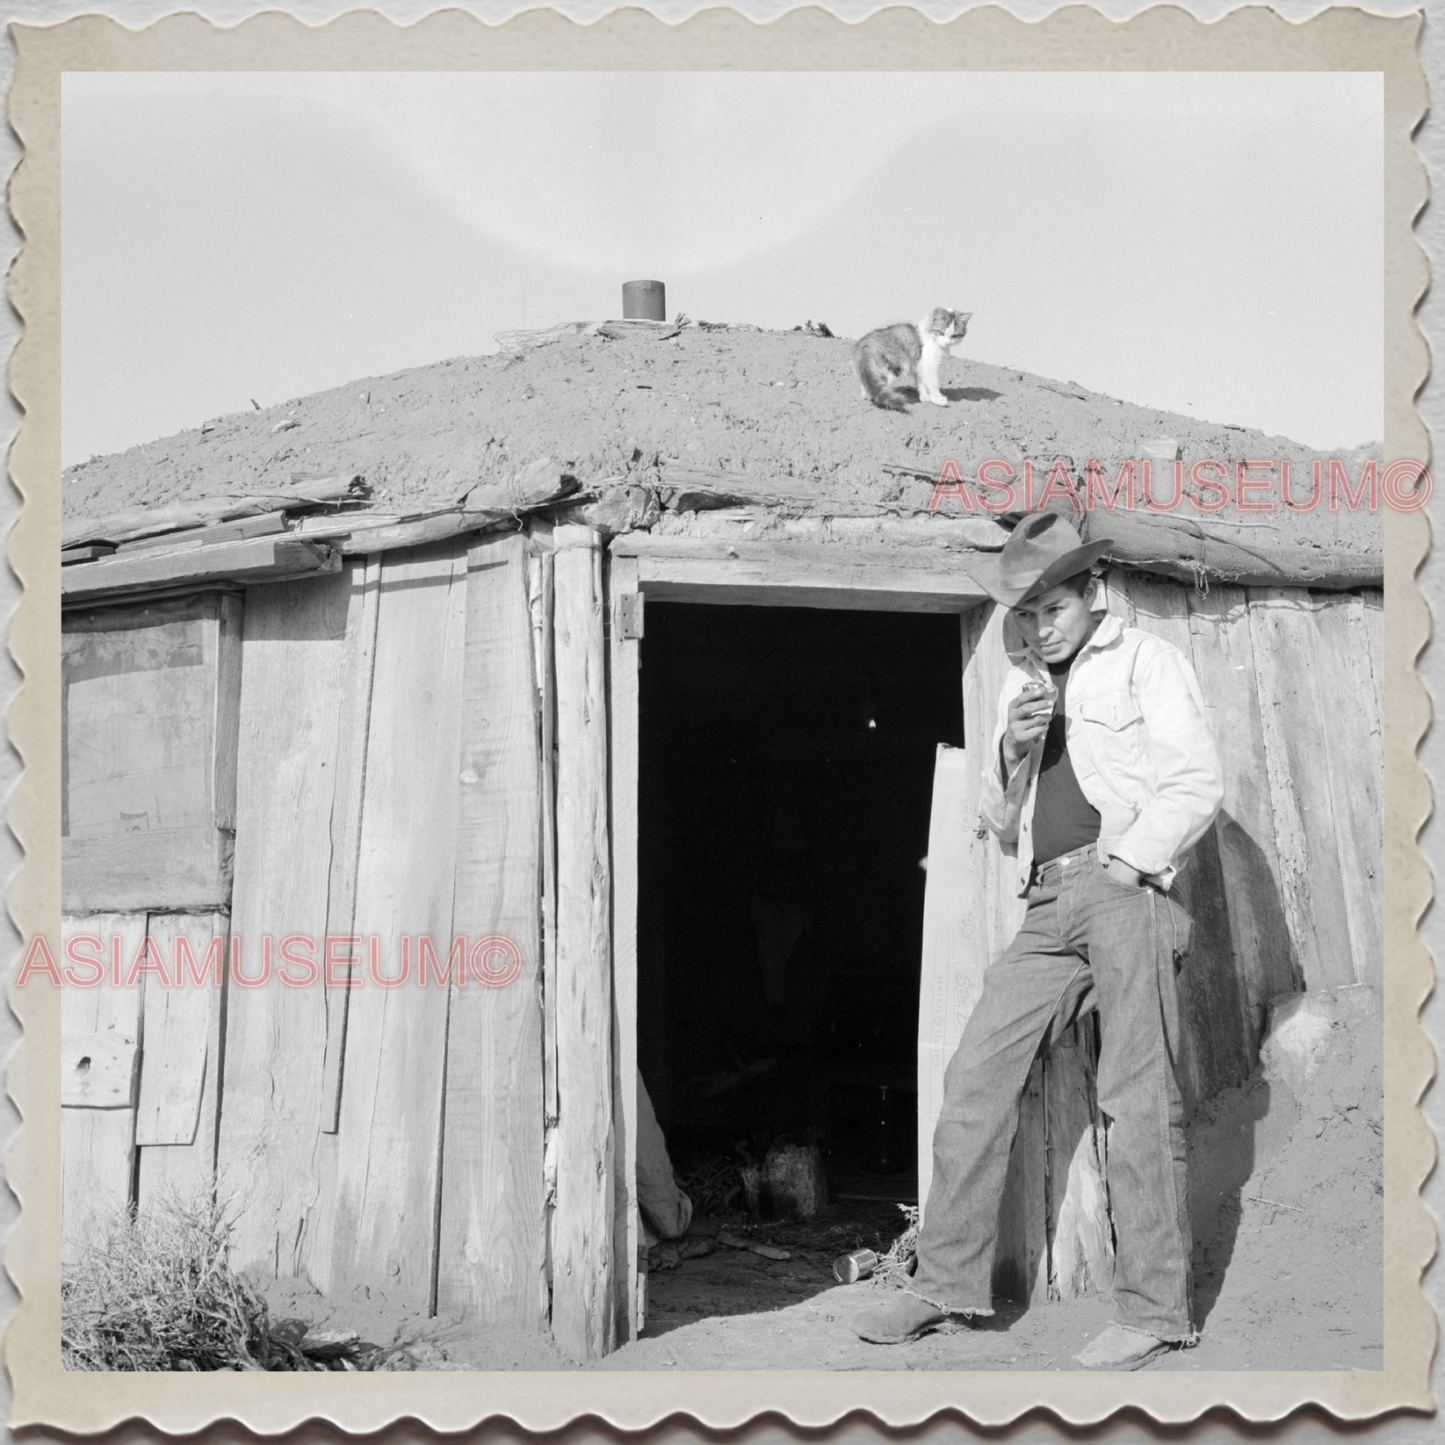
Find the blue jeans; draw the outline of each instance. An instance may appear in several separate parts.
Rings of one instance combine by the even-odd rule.
[[[1099,1006],[1102,1040],[1097,1081],[1099,1109],[1109,1117],[1107,1180],[1117,1248],[1113,1294],[1119,1323],[1173,1341],[1194,1339],[1183,1105],[1176,1075],[1181,1034],[1175,960],[1188,952],[1192,925],[1186,912],[1170,897],[1148,886],[1127,886],[1106,875],[1092,847],[1036,870],[1024,922],[1012,943],[984,974],[982,992],[945,1074],[943,1103],[933,1136],[934,1169],[910,1292],[944,1309],[991,1314],[991,1280],[999,1208],[1023,1087],[1041,1041],[1051,1028],[1065,1028],[1090,998]]]

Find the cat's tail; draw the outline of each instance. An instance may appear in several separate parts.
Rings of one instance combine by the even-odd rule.
[[[854,349],[853,356],[854,366],[865,398],[880,408],[903,412],[907,410],[904,395],[898,387],[899,375],[886,359],[860,343]]]

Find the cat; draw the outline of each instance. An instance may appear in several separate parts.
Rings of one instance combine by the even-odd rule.
[[[881,408],[903,411],[906,391],[916,390],[918,398],[940,406],[949,404],[938,386],[938,370],[941,357],[964,338],[972,313],[936,308],[917,325],[902,323],[870,331],[854,344],[852,356],[864,399]]]

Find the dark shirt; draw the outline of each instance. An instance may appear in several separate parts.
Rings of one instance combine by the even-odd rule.
[[[1045,738],[1037,781],[1033,816],[1034,860],[1037,865],[1097,841],[1100,833],[1100,814],[1089,802],[1079,785],[1070,760],[1066,744],[1065,701],[1069,662],[1048,668],[1057,692],[1054,709]]]

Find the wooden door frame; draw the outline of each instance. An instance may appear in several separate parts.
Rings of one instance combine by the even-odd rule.
[[[637,1051],[639,683],[646,600],[733,605],[957,614],[961,620],[989,598],[984,588],[959,566],[955,556],[941,552],[920,563],[921,549],[780,541],[720,541],[659,537],[643,533],[619,535],[611,544],[606,590],[609,632],[614,1048],[614,1123],[621,1199],[614,1230],[617,1342],[636,1339],[646,1302],[638,1294],[637,1244],[640,1236],[636,1186]],[[621,616],[621,599],[641,594],[636,623]],[[966,635],[961,625],[960,656]]]

